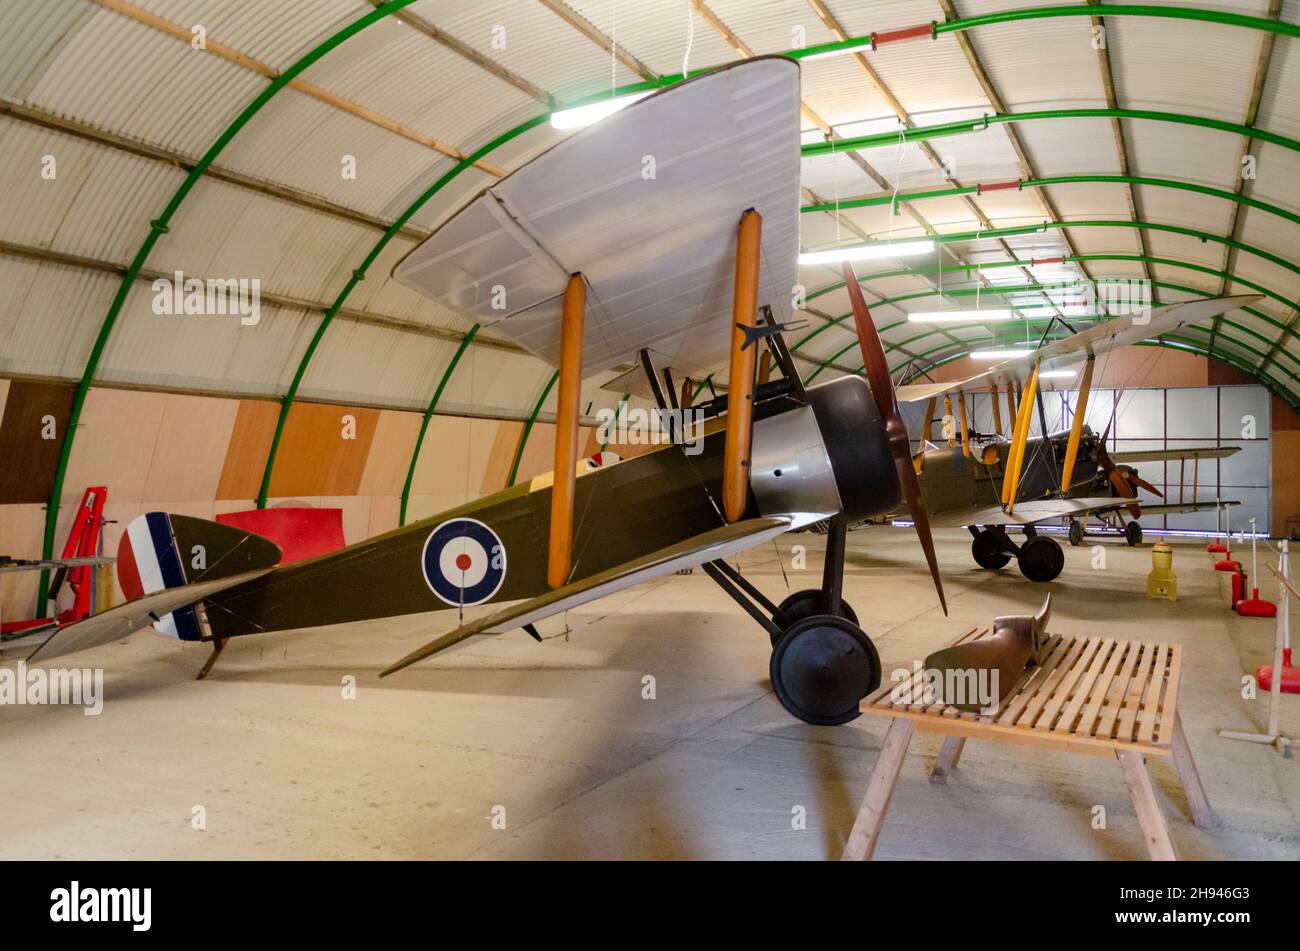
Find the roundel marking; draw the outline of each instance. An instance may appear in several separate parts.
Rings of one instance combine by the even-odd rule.
[[[500,589],[506,574],[506,550],[498,535],[483,522],[468,518],[455,518],[439,524],[430,534],[423,548],[422,569],[426,582],[437,597],[451,605],[475,605],[487,601]]]

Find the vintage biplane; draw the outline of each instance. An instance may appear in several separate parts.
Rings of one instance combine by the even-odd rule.
[[[1129,546],[1142,543],[1140,516],[1192,512],[1236,501],[1197,499],[1200,460],[1225,458],[1239,451],[1234,445],[1112,452],[1107,447],[1110,425],[1100,436],[1085,425],[1096,358],[1106,352],[1156,337],[1257,299],[1246,296],[1171,304],[1146,314],[1115,317],[1001,362],[985,372],[955,381],[899,386],[899,401],[926,404],[920,449],[913,455],[924,507],[933,526],[966,526],[973,536],[972,555],[978,566],[996,571],[1015,559],[1024,577],[1041,583],[1057,578],[1064,566],[1064,554],[1057,540],[1038,533],[1036,527],[1048,522],[1068,522],[1071,545],[1082,544],[1090,516],[1121,530]],[[1049,433],[1039,375],[1082,362],[1084,368],[1069,430]],[[1163,492],[1139,475],[1135,462],[1180,462],[1179,499],[1154,503],[1138,500],[1139,488],[1163,499]],[[978,392],[990,395],[994,433],[980,433],[971,429],[967,399]],[[941,395],[949,445],[934,446],[928,438]],[[1011,433],[1003,434],[1001,394],[1005,394]],[[1008,535],[1008,526],[1020,526],[1026,539],[1019,545]],[[855,282],[849,289],[855,308],[865,308]],[[1192,463],[1190,498],[1186,480],[1188,460]],[[1043,436],[1029,437],[1036,418]]]
[[[329,554],[280,567],[274,543],[236,528],[156,512],[130,525],[120,551],[124,589],[136,599],[60,631],[33,655],[38,660],[116,639],[148,624],[179,638],[212,642],[216,653],[229,637],[490,604],[496,609],[460,624],[384,669],[385,676],[446,649],[520,629],[541,640],[536,623],[620,589],[698,565],[770,635],[772,684],[786,710],[810,723],[837,724],[858,716],[858,701],[879,684],[882,669],[875,648],[841,596],[847,523],[892,511],[905,498],[942,601],[942,591],[907,434],[874,326],[860,327],[863,356],[872,384],[853,376],[805,389],[772,314],[788,306],[797,279],[800,97],[798,64],[782,57],[760,57],[698,76],[638,102],[561,142],[480,194],[397,265],[396,278],[559,367],[554,471],[523,484]],[[672,373],[726,363],[727,392],[695,406],[703,415],[703,450],[688,455],[681,439],[613,465],[590,468],[578,460],[580,382],[630,363],[639,364],[660,408],[673,407]],[[821,584],[774,603],[725,558],[821,519],[831,523]],[[781,372],[778,379],[757,383],[760,344]],[[189,557],[198,546],[207,552],[202,570]],[[644,176],[646,155],[655,157],[655,177]]]

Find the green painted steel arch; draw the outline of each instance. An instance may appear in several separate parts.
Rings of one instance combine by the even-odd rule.
[[[122,278],[117,292],[95,338],[87,363],[74,395],[46,512],[42,557],[51,558],[64,480],[76,432],[86,397],[97,370],[107,343],[131,288],[153,248],[194,186],[227,145],[271,99],[304,71],[346,40],[386,17],[412,4],[416,0],[390,0],[356,19],[323,41],[274,78],[262,92],[233,120],[193,167],[157,219],[151,222],[150,231]],[[43,571],[37,601],[43,611],[47,590],[47,576]]]

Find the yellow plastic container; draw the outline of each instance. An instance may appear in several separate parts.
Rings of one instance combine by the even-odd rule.
[[[1147,580],[1147,599],[1158,600],[1177,601],[1177,579],[1172,569],[1173,551],[1170,545],[1162,539],[1152,549],[1153,570],[1149,574]]]

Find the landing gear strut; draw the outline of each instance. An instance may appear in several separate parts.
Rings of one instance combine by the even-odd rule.
[[[830,522],[822,588],[799,591],[775,605],[725,561],[713,561],[702,566],[707,574],[768,632],[773,646],[769,669],[774,692],[785,709],[797,718],[816,725],[840,725],[856,718],[860,713],[858,703],[881,683],[881,662],[872,641],[858,625],[852,608],[841,599],[847,526],[844,516],[835,516]]]

